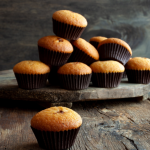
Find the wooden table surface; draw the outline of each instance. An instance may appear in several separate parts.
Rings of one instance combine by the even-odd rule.
[[[129,99],[125,99],[121,101],[119,100],[100,101],[80,102],[74,103],[72,109],[76,111],[80,114],[83,119],[83,124],[80,130],[74,145],[69,150],[149,150],[150,148],[150,100],[140,101]],[[0,112],[0,150],[41,150],[41,148],[39,147],[30,127],[30,121],[33,116],[43,108],[37,105],[36,102],[19,101],[13,101],[5,100],[1,99]]]
[[[69,150],[150,150],[150,103],[149,99],[142,101],[127,98],[129,99],[114,100],[116,99],[106,101],[104,100],[99,101],[77,102],[74,103],[72,109],[79,113],[83,119],[83,124],[80,130],[74,145]],[[0,150],[41,150],[34,136],[30,127],[30,121],[33,116],[38,112],[45,108],[39,106],[37,101],[8,100],[4,99],[0,99]]]

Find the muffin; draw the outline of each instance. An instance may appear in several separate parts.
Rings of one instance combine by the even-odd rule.
[[[36,114],[31,120],[31,127],[34,134],[38,142],[39,146],[45,149],[60,150],[66,149],[72,146],[74,142],[79,130],[81,125],[82,125],[82,119],[79,114],[72,110],[68,108],[59,106],[60,107],[52,107],[41,111]]]
[[[48,76],[50,72],[50,67],[45,64],[39,61],[25,60],[27,61],[22,61],[15,65],[13,68],[14,73],[19,87],[25,89],[34,89],[44,87],[46,83]]]
[[[127,43],[120,39],[114,38],[109,38],[101,42],[98,46],[98,51],[100,55],[100,60],[114,60],[119,62],[123,64],[124,66],[127,63],[130,58],[132,54],[132,51],[130,47]]]
[[[135,57],[131,59],[130,59],[125,66],[126,70],[127,78],[128,76],[128,81],[132,83],[141,83],[146,84],[150,83],[150,60],[149,58]]]
[[[39,39],[38,43],[39,57],[40,61],[41,61],[48,65],[49,66],[60,66],[66,63],[68,59],[73,51],[73,48],[71,44],[68,40],[55,36],[46,36]]]
[[[108,39],[105,37],[99,36],[95,36],[97,37],[92,37],[89,42],[91,44],[97,49],[97,48],[99,44],[100,43],[104,40]]]
[[[68,63],[64,65],[58,69],[58,74],[59,80],[61,87],[65,88],[63,89],[74,90],[79,90],[83,89],[88,88],[91,78],[92,72],[91,68],[85,64],[84,64],[80,62],[70,62],[72,63]]]
[[[53,31],[55,35],[56,33],[56,35],[61,37],[64,38],[72,40],[77,40],[81,35],[87,25],[87,20],[81,15],[77,13],[73,12],[69,10],[58,10],[60,11],[56,11],[53,15],[52,17],[53,23]]]
[[[77,39],[79,40],[71,41],[71,43],[73,46],[74,50],[70,58],[69,57],[69,62],[82,62],[88,65],[89,65],[94,62],[98,60],[99,60],[99,54],[97,50],[96,51],[95,47],[85,40],[81,38]]]
[[[116,61],[110,60],[108,61],[99,61],[95,62],[92,64],[90,66],[92,70],[92,82],[94,86],[106,88],[113,88],[118,86],[121,80],[122,76],[123,73],[125,69],[123,65],[120,63]]]

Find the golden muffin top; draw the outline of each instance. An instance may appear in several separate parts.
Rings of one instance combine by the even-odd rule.
[[[95,62],[90,65],[91,68],[94,73],[113,73],[124,72],[125,69],[123,65],[120,63],[116,61],[110,60],[106,61],[99,61]]]
[[[126,69],[137,70],[150,70],[150,59],[149,58],[139,57],[135,57],[131,59],[130,59],[125,66]]]
[[[47,65],[39,61],[25,60],[27,61],[22,61],[16,64],[13,68],[14,73],[25,74],[45,74],[50,72],[50,67]]]
[[[109,38],[101,42],[98,46],[98,49],[101,45],[105,44],[112,43],[118,44],[124,47],[128,50],[131,55],[132,55],[132,51],[129,45],[124,41],[120,39],[116,38]]]
[[[60,11],[56,11],[53,15],[52,17],[53,19],[63,23],[65,23],[76,26],[81,27],[86,27],[87,25],[87,21],[85,17],[77,13],[73,12],[69,10],[58,10]]]
[[[99,60],[99,54],[95,47],[85,40],[81,38],[80,38],[77,40],[71,41],[72,45],[73,45],[85,53],[91,57],[96,60]]]
[[[81,126],[82,122],[82,119],[80,115],[74,111],[68,108],[59,106],[60,107],[52,107],[41,111],[36,114],[31,120],[31,126],[36,129],[43,131],[55,131],[53,132],[65,131],[73,129],[75,129]]]
[[[52,36],[48,36],[42,37],[42,38],[38,40],[38,46],[39,46],[46,49],[58,52],[65,53],[72,53],[73,51],[73,47],[69,41],[63,38],[57,36],[51,35]]]
[[[96,36],[94,37],[93,37],[89,40],[91,41],[100,42],[98,43],[103,42],[101,41],[108,39],[105,37],[100,36]]]
[[[64,65],[58,69],[58,73],[61,74],[76,75],[82,75],[91,74],[92,72],[91,68],[85,64],[80,62],[71,62],[69,63],[68,63]]]

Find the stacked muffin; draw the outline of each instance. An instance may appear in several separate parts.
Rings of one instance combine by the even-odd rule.
[[[80,37],[87,25],[87,21],[86,18],[79,14],[68,10],[59,10],[54,13],[52,17],[53,23],[53,32],[57,35],[51,35],[43,37],[38,40],[38,44],[39,58],[41,62],[33,61],[24,61],[19,63],[14,67],[14,71],[18,84],[20,88],[29,89],[40,88],[45,86],[47,78],[48,78],[50,84],[55,85],[59,84],[62,88],[70,90],[79,90],[84,89],[88,87],[93,73],[92,81],[94,86],[112,88],[118,86],[121,80],[122,75],[125,70],[124,67],[132,55],[132,51],[130,47],[127,43],[120,39],[114,38],[108,38],[99,36],[91,38],[89,42],[81,38]],[[129,65],[127,65],[127,70],[133,67],[128,67],[135,61],[129,61]],[[138,62],[139,62],[139,59],[132,59]],[[141,63],[146,61],[141,59]],[[129,82],[133,82],[133,80],[129,79]],[[149,83],[148,82],[141,82],[143,83]],[[129,72],[127,77],[129,78]]]
[[[53,23],[53,32],[57,35],[43,37],[38,41],[39,57],[42,62],[48,65],[51,69],[51,71],[49,77],[48,76],[49,83],[54,85],[59,84],[62,88],[70,90],[79,90],[84,89],[88,87],[91,79],[92,71],[90,67],[88,65],[98,60],[99,60],[99,54],[95,47],[88,42],[81,38],[80,37],[83,31],[87,25],[87,20],[81,15],[77,13],[67,10],[59,10],[54,13],[52,17]]]

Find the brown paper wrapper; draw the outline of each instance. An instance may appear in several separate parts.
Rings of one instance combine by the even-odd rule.
[[[127,75],[125,70],[122,76],[122,78],[127,78]]]
[[[122,76],[123,73],[93,73],[92,76],[92,82],[94,86],[105,88],[112,88],[116,87],[120,84]]]
[[[81,35],[85,28],[86,27],[79,27],[67,24],[57,21],[53,19],[52,18],[53,22],[53,30],[54,34],[55,34],[60,37],[67,39],[73,40],[77,40]]]
[[[92,74],[82,75],[70,75],[58,74],[61,87],[65,89],[72,90],[79,90],[84,89],[89,87],[89,85],[91,78]]]
[[[36,129],[32,127],[31,128],[37,140],[40,147],[45,149],[52,150],[63,150],[68,148],[72,146],[73,145],[80,128],[79,126],[79,128],[66,131],[55,132],[45,131],[41,131]]]
[[[89,65],[96,61],[96,60],[85,53],[81,50],[77,48],[77,47],[73,45],[74,50],[68,61],[69,62],[81,62],[86,64]]]
[[[93,41],[88,42],[91,44],[97,49],[97,48],[99,44],[99,42]]]
[[[60,66],[65,64],[68,60],[71,55],[71,53],[62,53],[46,49],[39,46],[38,47],[39,53],[39,57],[40,61],[48,65],[49,66]]]
[[[127,77],[128,77],[128,81],[131,83],[139,83],[146,84],[150,83],[150,71],[148,70],[142,70],[144,71],[138,70],[130,70],[126,69]]]
[[[124,47],[118,44],[112,43],[107,43],[109,44],[104,44],[99,47],[98,50],[100,56],[100,60],[104,61],[105,60],[114,60],[119,62],[123,64],[124,65],[127,63],[131,56],[131,55],[128,50]]]
[[[58,69],[62,66],[53,66],[55,67],[51,67],[51,69],[50,73],[48,77],[49,84],[52,85],[60,85],[60,84],[57,71],[58,71]]]
[[[15,75],[19,88],[28,89],[35,89],[44,87],[46,84],[46,83],[49,73],[45,74],[41,74],[37,75],[33,74],[21,74],[15,73]]]

